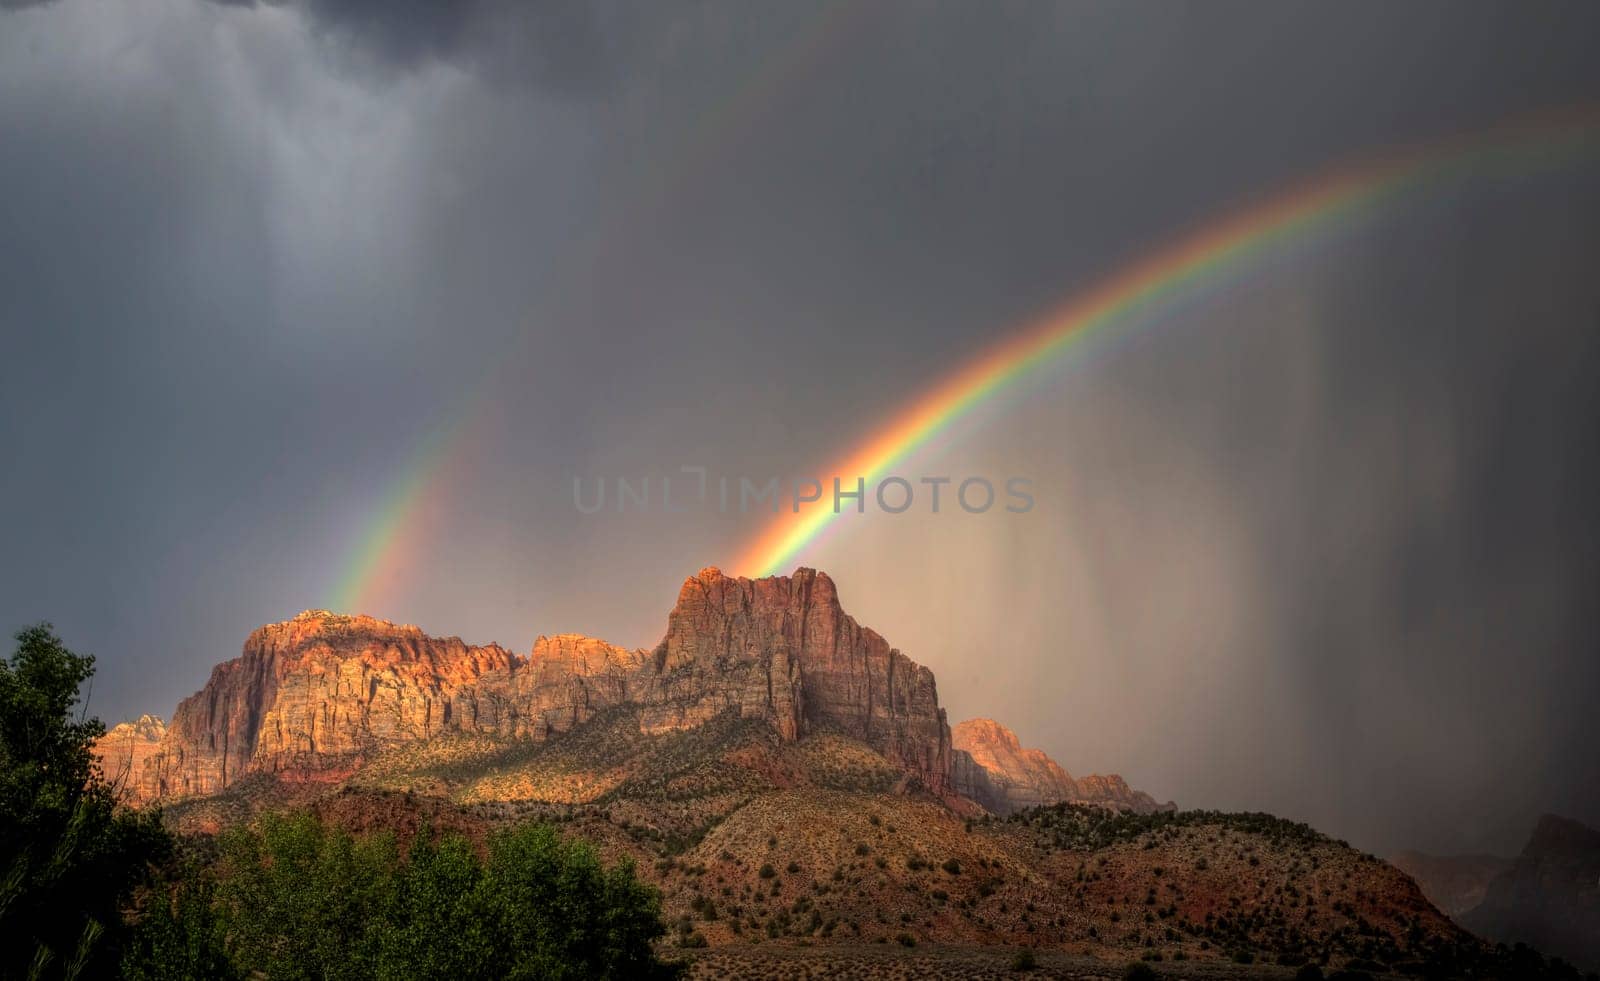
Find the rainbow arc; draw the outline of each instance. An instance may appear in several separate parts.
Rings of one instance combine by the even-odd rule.
[[[1225,281],[1279,246],[1308,239],[1361,211],[1376,208],[1405,195],[1478,173],[1521,173],[1565,163],[1600,150],[1600,107],[1586,106],[1530,116],[1461,137],[1396,151],[1317,177],[1229,215],[1130,264],[985,351],[923,393],[826,472],[851,480],[861,476],[871,483],[891,475],[891,469],[991,398],[1086,345],[1092,338],[1160,319],[1146,316],[1167,299],[1191,288]],[[839,518],[827,499],[771,521],[739,556],[733,567],[742,573],[765,576],[786,572]]]

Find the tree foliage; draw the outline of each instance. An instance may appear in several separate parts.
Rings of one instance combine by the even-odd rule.
[[[405,978],[642,978],[671,976],[675,969],[656,960],[651,942],[663,934],[658,896],[626,863],[608,868],[589,844],[563,838],[547,825],[524,825],[492,836],[482,854],[463,836],[419,833],[403,856],[389,832],[356,836],[302,814],[263,817],[256,826],[233,829],[220,838],[218,860],[208,871],[188,873],[176,887],[176,898],[143,926],[126,974],[149,979],[238,974],[284,979]]]
[[[104,733],[103,725],[77,708],[81,689],[93,673],[93,657],[68,651],[47,623],[18,632],[14,654],[0,660],[0,935],[0,977],[88,977],[108,970],[123,935],[121,907],[147,875],[150,863],[164,858],[171,844],[154,814],[137,815],[116,807],[114,795],[96,771],[91,742]]]

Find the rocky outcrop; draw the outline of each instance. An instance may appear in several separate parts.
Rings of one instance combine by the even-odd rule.
[[[120,767],[129,796],[139,801],[217,792],[250,773],[278,773],[309,780],[341,777],[374,748],[455,733],[534,739],[575,727],[611,705],[636,705],[646,732],[694,727],[724,712],[765,719],[788,741],[820,728],[841,731],[877,749],[936,794],[950,794],[950,734],[931,674],[842,612],[833,581],[815,570],[757,580],[729,577],[707,568],[684,582],[661,643],[653,651],[629,651],[578,634],[539,638],[526,658],[495,645],[475,646],[371,618],[314,611],[257,630],[247,639],[240,657],[217,666],[203,689],[181,702],[168,729],[103,741],[103,765]]]
[[[1561,956],[1586,971],[1600,970],[1600,830],[1552,814],[1541,817],[1531,838],[1511,868],[1490,882],[1482,902],[1460,918],[1464,926],[1487,938],[1509,944],[1525,943],[1548,955]]]
[[[121,723],[113,727],[94,744],[93,751],[99,760],[101,775],[119,795],[131,798],[143,796],[136,785],[146,771],[149,760],[158,754],[167,731],[166,723],[157,716],[146,714],[134,721]]]
[[[1041,750],[1022,747],[1014,732],[994,720],[981,718],[964,721],[953,729],[952,744],[955,756],[952,774],[953,789],[1001,815],[1025,808],[1064,802],[1090,804],[1143,813],[1174,809],[1174,804],[1158,804],[1150,795],[1131,789],[1122,777],[1115,775],[1091,775],[1077,780]]]
[[[965,755],[981,773],[977,774],[969,795],[993,811],[1003,814],[1028,807],[1077,799],[1078,788],[1071,776],[1053,760],[1040,750],[1023,748],[1013,732],[993,720],[980,718],[965,721],[956,726],[952,734],[952,746]]]
[[[323,611],[307,611],[288,621],[258,628],[246,641],[240,657],[217,666],[204,688],[180,703],[156,753],[148,757],[129,785],[137,799],[214,793],[248,773],[296,771],[311,776],[378,743],[428,738],[449,730],[475,726],[479,713],[475,684],[485,673],[509,671],[515,656],[498,646],[472,647],[457,638],[432,638],[413,626],[401,626],[363,616],[342,616]]]
[[[1447,915],[1457,919],[1482,903],[1493,880],[1513,865],[1513,859],[1490,855],[1437,856],[1414,851],[1403,851],[1390,858],[1390,862],[1415,880],[1429,900]]]
[[[950,730],[938,700],[934,674],[894,649],[877,633],[861,626],[841,609],[834,582],[825,574],[802,568],[793,577],[731,578],[709,568],[684,582],[664,639],[653,654],[666,701],[690,704],[696,716],[725,705],[737,705],[746,716],[755,712],[771,717],[786,739],[813,729],[826,727],[859,739],[918,776],[934,794],[947,793],[950,764]]]

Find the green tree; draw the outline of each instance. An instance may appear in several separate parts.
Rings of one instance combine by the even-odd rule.
[[[132,931],[121,965],[123,977],[128,981],[192,981],[201,977],[213,981],[232,981],[239,976],[224,952],[222,925],[215,909],[216,884],[210,871],[195,863],[177,871],[173,881],[161,884],[148,900],[143,918]]]
[[[392,912],[382,925],[377,942],[379,978],[455,978],[500,976],[497,960],[510,953],[497,946],[505,942],[497,933],[492,911],[494,897],[486,887],[483,867],[466,839],[449,835],[435,843],[426,831],[414,838],[407,866],[395,892]]]
[[[93,674],[93,657],[69,651],[46,623],[18,632],[14,654],[0,660],[0,936],[0,976],[75,977],[105,973],[116,963],[117,949],[125,936],[119,909],[148,877],[151,863],[166,859],[171,844],[155,813],[136,814],[117,807],[113,792],[98,774],[91,743],[105,732],[100,722],[77,710],[81,689]]]
[[[563,838],[547,825],[524,825],[491,838],[485,881],[487,899],[497,918],[502,950],[514,952],[502,975],[508,978],[643,978],[674,973],[656,960],[650,943],[664,934],[658,892],[637,879],[631,862],[605,868],[592,844]]]
[[[378,952],[379,930],[394,918],[401,868],[393,836],[383,832],[358,839],[343,831],[327,829],[311,815],[267,815],[262,818],[258,827],[238,827],[224,834],[219,842],[217,906],[234,964],[245,973],[259,971],[274,979],[334,979],[371,977]]]
[[[606,866],[590,844],[564,839],[548,826],[527,825],[496,834],[487,844],[485,857],[464,837],[421,830],[402,859],[392,835],[382,833],[357,837],[308,815],[264,816],[255,827],[239,827],[221,836],[211,925],[201,909],[179,910],[178,923],[151,934],[196,963],[204,957],[206,937],[222,936],[234,970],[278,979],[641,978],[672,976],[676,970],[657,961],[651,943],[663,934],[658,893],[638,880],[631,865]],[[166,977],[153,969],[143,977]]]

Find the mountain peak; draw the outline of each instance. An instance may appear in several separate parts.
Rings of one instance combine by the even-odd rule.
[[[455,734],[536,740],[580,726],[607,708],[626,705],[638,711],[640,731],[651,733],[695,728],[725,713],[766,719],[785,741],[821,727],[859,739],[936,794],[945,794],[949,770],[949,732],[932,675],[842,611],[831,578],[805,567],[789,577],[742,578],[707,567],[685,581],[661,642],[651,651],[630,651],[578,633],[540,636],[525,659],[493,644],[481,647],[370,617],[311,610],[253,631],[238,658],[217,665],[204,688],[180,704],[156,751],[125,760],[136,794],[143,799],[216,793],[249,773],[347,773],[363,758],[388,746]],[[121,752],[108,741],[104,753]]]
[[[1060,802],[1088,803],[1144,813],[1174,808],[1172,804],[1160,805],[1146,793],[1132,790],[1120,775],[1092,775],[1076,779],[1042,750],[1023,747],[1013,730],[990,718],[975,718],[960,723],[951,730],[958,790],[993,811],[1003,814],[1029,807]]]
[[[1155,810],[1156,803],[1115,776],[1075,779],[1041,751],[1023,748],[1013,732],[993,719],[974,719],[958,727],[955,748],[933,674],[843,611],[833,579],[818,570],[800,566],[790,576],[731,577],[710,565],[684,581],[660,642],[652,649],[631,651],[582,634],[540,635],[525,658],[493,644],[478,646],[367,616],[312,610],[252,632],[238,658],[216,665],[204,689],[180,703],[169,727],[132,733],[123,728],[103,742],[102,755],[115,758],[135,796],[144,800],[216,793],[249,774],[294,774],[298,780],[341,779],[389,747],[459,735],[536,741],[577,728],[611,708],[628,708],[645,735],[696,729],[726,714],[764,720],[785,743],[824,731],[858,742],[904,774],[903,788],[919,787],[956,806],[970,808],[960,795],[1001,812],[1031,805],[1083,799],[1136,810]]]
[[[1538,819],[1533,833],[1525,848],[1524,854],[1534,855],[1569,852],[1600,853],[1600,831],[1573,819],[1546,813]]]
[[[1020,742],[1013,731],[992,718],[978,717],[957,724],[952,731],[953,741],[961,748],[977,745],[988,745],[1021,751]]]

